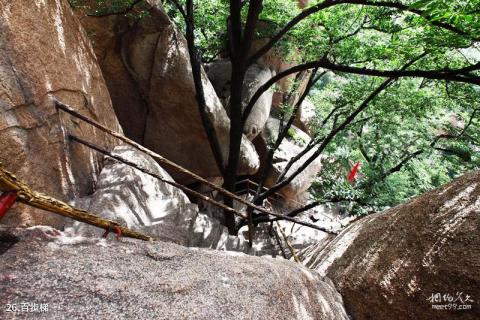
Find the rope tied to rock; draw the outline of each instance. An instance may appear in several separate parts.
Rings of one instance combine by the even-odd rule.
[[[240,203],[257,211],[274,217],[292,222],[321,231],[331,234],[338,234],[338,233],[317,225],[296,219],[292,217],[274,212],[258,206],[239,196],[218,186],[202,177],[188,170],[145,147],[133,141],[122,134],[114,131],[91,119],[77,112],[70,107],[57,100],[55,102],[57,108],[87,123],[113,137],[118,139],[123,142],[150,156],[160,163],[168,166],[180,173],[183,173],[221,193],[225,196],[231,198]],[[70,139],[77,142],[137,169],[147,174],[154,176],[144,168],[140,168],[136,164],[114,155],[110,152],[92,143],[73,135],[69,135]],[[175,187],[213,204],[218,207],[231,212],[247,220],[249,216],[234,209],[219,203],[197,192],[178,183],[175,183]],[[170,181],[166,183],[174,185]],[[163,179],[161,176],[159,179]]]
[[[101,218],[100,216],[84,210],[75,208],[64,202],[33,190],[20,180],[13,174],[2,167],[2,163],[0,161],[0,191],[4,192],[1,203],[3,209],[1,211],[4,215],[11,206],[16,201],[26,204],[30,206],[57,214],[91,225],[98,227],[105,230],[114,226],[113,230],[118,235],[148,241],[154,240],[149,236],[122,226],[115,222],[107,219]]]

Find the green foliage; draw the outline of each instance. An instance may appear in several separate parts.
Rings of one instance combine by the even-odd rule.
[[[418,79],[401,79],[373,101],[368,108],[344,131],[339,133],[327,147],[324,153],[328,160],[311,191],[320,199],[343,199],[342,204],[350,214],[364,214],[395,205],[423,192],[445,183],[464,172],[480,167],[478,130],[480,111],[474,114],[480,100],[479,92],[468,85],[456,85]],[[462,68],[480,60],[479,46],[471,40],[480,37],[478,0],[422,0],[401,2],[412,9],[401,13],[398,9],[347,4],[334,6],[310,16],[286,34],[275,48],[284,61],[306,62],[325,56],[338,63],[378,69],[395,70],[424,53],[426,57],[415,63],[415,68],[429,70]],[[325,137],[332,128],[342,122],[384,79],[341,74],[326,76],[312,91],[309,98],[314,102],[318,112],[312,129],[317,138]],[[196,11],[197,40],[205,61],[226,50],[228,2],[217,0],[197,2]],[[275,34],[300,12],[294,0],[265,0],[257,34],[260,44]],[[346,176],[355,161],[361,161],[361,178],[354,184],[347,183]],[[452,126],[449,119],[453,116],[461,118],[465,127],[473,114],[473,122],[464,133],[459,126]],[[279,118],[288,119],[293,106],[283,106],[276,111]],[[442,131],[456,138],[440,139],[434,143]],[[325,126],[321,125],[326,116],[334,109],[336,110]],[[458,32],[439,27],[439,23],[447,24]],[[398,171],[387,173],[407,158]],[[295,139],[295,130],[288,130],[289,137]],[[417,156],[407,157],[418,151],[422,151]],[[320,1],[311,1],[311,7]],[[176,21],[181,24],[177,14]]]
[[[207,1],[196,1],[194,14],[195,22],[195,42],[199,48],[203,61],[210,61],[222,52],[226,50],[227,44],[227,20],[229,12],[229,1],[225,0],[209,0]],[[185,23],[184,19],[175,7],[170,1],[166,0],[164,4],[165,9],[170,17],[175,21],[176,25],[185,32]],[[185,7],[185,1],[178,2]]]
[[[295,129],[291,128],[287,131],[287,136],[292,139],[294,139],[292,140],[298,144],[298,145],[303,146],[307,143],[302,136],[297,133]]]
[[[464,1],[429,0],[428,0],[420,0],[412,3],[410,7],[424,11],[424,16],[428,18],[429,21],[436,21],[450,24],[471,34],[477,37],[480,36],[480,19],[478,14],[480,11],[480,1],[476,0]]]
[[[371,103],[368,109],[345,131],[337,135],[325,152],[326,159],[322,172],[312,190],[318,199],[333,200],[344,199],[340,202],[352,214],[362,214],[381,210],[401,203],[412,197],[443,184],[467,171],[473,170],[480,167],[479,123],[480,119],[480,94],[468,85],[459,85],[446,87],[444,83],[422,81],[421,79],[404,79],[397,82]],[[317,110],[318,119],[322,119],[334,108],[340,106],[336,113],[347,112],[339,117],[339,122],[360,103],[371,90],[372,83],[377,81],[357,76],[333,80],[324,90],[316,91],[311,98],[317,106],[323,106]],[[351,167],[358,161],[362,164],[355,183],[351,184],[346,179]],[[331,129],[333,119],[325,128],[316,127],[318,136],[323,136]],[[388,171],[408,159],[396,172]],[[418,151],[422,152],[417,156],[408,158]]]
[[[141,1],[139,2],[135,0],[97,0],[93,1],[81,0],[69,0],[70,5],[74,8],[84,8],[89,15],[94,16],[121,15],[123,15],[137,19],[142,18],[149,14],[143,8],[144,3]]]
[[[419,79],[399,79],[371,102],[367,108],[346,129],[337,134],[324,151],[324,167],[311,191],[318,199],[340,201],[350,214],[365,214],[398,204],[416,195],[445,183],[463,173],[480,167],[480,90],[472,86]],[[416,62],[410,69],[437,70],[459,69],[480,62],[480,0],[401,0],[401,4],[408,6],[409,10],[401,11],[395,8],[352,4],[335,5],[310,16],[288,32],[274,48],[284,61],[301,62],[312,61],[324,56],[337,63],[353,66],[383,70],[397,70],[413,59],[425,53],[425,57]],[[385,79],[337,73],[330,74],[313,89],[309,97],[317,108],[312,130],[316,139],[320,140],[343,121]],[[205,62],[228,51],[227,28],[229,0],[196,0],[195,5],[195,41]],[[301,11],[294,0],[264,0],[256,35],[256,46],[267,41]],[[96,14],[122,12],[132,4],[134,0],[97,0]],[[169,15],[181,29],[185,30],[185,22],[175,7],[166,0],[164,6]],[[362,164],[357,182],[351,184],[346,180],[349,170],[358,160]],[[292,113],[292,106],[283,106],[276,111],[285,119]],[[241,12],[245,23],[248,6],[248,1]],[[295,131],[289,130],[290,138],[297,139]],[[82,0],[71,0],[72,5],[81,5]],[[312,7],[323,0],[309,1]]]

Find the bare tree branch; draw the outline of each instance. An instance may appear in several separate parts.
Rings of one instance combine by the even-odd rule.
[[[463,129],[459,134],[457,137],[460,137],[464,135],[468,129],[472,124],[474,119],[477,112],[480,112],[480,108],[476,108],[472,113],[469,119],[469,120]]]
[[[188,18],[186,13],[183,7],[178,1],[179,0],[167,0],[169,1],[173,3],[173,4],[177,9],[180,13],[184,19],[186,22]]]
[[[241,120],[245,122],[253,107],[263,93],[280,80],[294,73],[309,69],[318,68],[324,68],[333,71],[353,74],[364,75],[379,77],[393,77],[397,78],[404,77],[416,77],[439,80],[443,80],[480,85],[480,77],[468,72],[480,70],[480,63],[467,67],[459,69],[420,70],[381,70],[356,67],[333,63],[324,56],[318,60],[300,64],[279,73],[273,77],[264,84],[258,88],[245,109]]]
[[[242,45],[240,55],[243,57],[247,57],[249,53],[253,39],[254,41],[255,32],[259,16],[263,8],[262,6],[263,0],[249,0],[249,7],[246,24],[245,25],[242,41]]]
[[[402,159],[399,163],[382,174],[379,180],[381,181],[383,180],[392,174],[401,170],[402,167],[411,160],[417,157],[426,151],[424,150],[418,150],[414,152],[409,154]]]
[[[184,17],[186,25],[186,36],[193,79],[196,92],[196,98],[202,123],[206,134],[217,166],[222,175],[224,171],[224,161],[219,141],[213,124],[208,113],[202,79],[201,61],[195,44],[195,36],[194,11],[193,0],[187,0],[186,7],[186,12],[177,0],[170,0]]]
[[[371,93],[367,99],[351,114],[345,119],[341,125],[331,131],[323,141],[316,151],[293,173],[289,177],[284,179],[273,186],[267,191],[258,196],[259,199],[264,199],[268,197],[282,188],[288,184],[297,176],[311,164],[321,153],[336,135],[336,134],[344,129],[350,122],[354,120],[357,115],[365,109],[374,98],[390,85],[396,78],[389,78],[382,83],[375,91]]]
[[[277,192],[279,190],[288,184],[314,161],[334,138],[338,132],[342,131],[347,126],[355,119],[357,115],[367,108],[370,102],[377,97],[380,93],[391,85],[399,77],[391,77],[386,80],[364,100],[360,106],[343,121],[341,125],[333,129],[322,142],[316,151],[293,173],[288,177],[277,183],[268,190],[258,196],[258,200],[262,200]],[[423,54],[405,64],[398,72],[403,72],[420,59],[427,55],[425,51]]]
[[[299,153],[290,159],[283,171],[278,177],[276,182],[280,182],[285,176],[293,165],[320,143],[324,141],[324,137],[320,138],[316,138],[312,139],[308,145]],[[332,131],[336,127],[338,116],[346,113],[345,111],[336,114],[334,113],[346,105],[341,105],[333,108],[332,110],[322,122],[321,127],[325,126],[325,125],[334,114],[335,114],[332,127]]]
[[[310,76],[307,86],[300,98],[298,100],[286,125],[281,128],[280,129],[278,136],[273,146],[269,150],[265,167],[258,185],[256,195],[260,193],[269,174],[271,170],[274,154],[286,136],[287,136],[288,132],[296,118],[299,110],[302,104],[314,85],[320,80],[322,76],[326,74],[326,70],[317,76],[318,69],[315,69]]]

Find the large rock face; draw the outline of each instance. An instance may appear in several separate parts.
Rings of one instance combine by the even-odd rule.
[[[108,219],[112,219],[130,228],[143,232],[160,240],[173,242],[184,245],[188,245],[192,225],[198,213],[198,207],[191,203],[183,191],[152,176],[110,158],[106,158],[96,186],[96,190],[92,195],[76,200],[76,206],[98,214]],[[173,181],[166,171],[161,168],[151,157],[129,146],[122,145],[116,147],[112,153],[160,176],[167,181]],[[76,224],[77,233],[101,236],[103,231],[93,227],[89,227],[85,224],[80,223]]]
[[[255,255],[274,255],[279,254],[271,249],[272,238],[267,235],[255,234],[255,248],[249,248],[246,232],[236,236],[229,235],[226,227],[222,224],[223,210],[210,204],[207,210],[199,211],[198,206],[190,201],[183,191],[139,170],[110,158],[106,157],[100,174],[97,180],[95,193],[75,200],[73,205],[119,223],[137,231],[147,234],[158,240],[172,242],[186,246],[208,248],[219,250],[237,251]],[[169,174],[162,168],[149,156],[132,147],[125,145],[121,145],[114,148],[112,153],[128,161],[135,163],[141,168],[158,175],[168,181],[173,181]],[[76,221],[68,231],[76,235],[100,237],[104,230]]]
[[[190,249],[173,244],[160,242],[150,243],[125,239],[120,242],[78,237],[72,238],[52,229],[37,228],[30,230],[20,230],[0,231],[2,258],[0,264],[0,299],[9,303],[48,303],[48,313],[35,313],[35,319],[101,319],[115,317],[129,319],[281,319],[289,320],[326,319],[348,319],[342,304],[342,299],[328,279],[323,279],[317,274],[300,265],[284,260],[268,259],[208,250]],[[2,308],[0,316],[11,316]]]
[[[75,197],[90,193],[99,170],[100,155],[68,142],[65,134],[72,133],[109,148],[114,144],[113,140],[88,125],[56,111],[53,101],[54,97],[68,104],[81,113],[95,119],[114,130],[121,131],[111,105],[109,94],[87,35],[72,12],[67,0],[14,1],[0,0],[1,17],[0,32],[0,143],[2,147],[0,154],[0,160],[7,169],[13,172],[35,189],[67,201]],[[17,225],[47,224],[62,227],[64,223],[63,218],[38,211],[19,204],[5,218],[2,223]]]
[[[322,250],[310,250],[306,260],[306,265],[331,278],[342,295],[348,312],[356,319],[480,319],[479,301],[480,297],[480,170],[466,175],[442,187],[427,193],[405,204],[382,213],[369,216],[349,226],[332,242]],[[471,310],[439,310],[431,305],[443,306],[454,302],[457,308],[461,305],[471,306]]]
[[[315,116],[315,105],[307,98],[306,98],[301,105],[294,123],[297,127],[304,131],[311,136],[313,136],[312,131],[312,126],[314,122]]]
[[[262,131],[269,117],[272,104],[273,91],[269,90],[262,94],[254,106],[249,116],[246,121],[244,132],[247,137],[252,140]],[[217,94],[222,100],[224,105],[228,108],[228,103],[230,95],[231,63],[229,60],[219,60],[211,63],[208,67],[208,76]],[[242,103],[244,108],[249,103],[252,97],[260,87],[268,81],[274,74],[270,69],[264,68],[256,64],[252,64],[248,69],[245,75],[244,85],[242,91]]]
[[[203,127],[198,109],[186,41],[158,3],[149,8],[150,15],[132,25],[121,17],[93,18],[81,18],[87,29],[97,34],[94,39],[94,45],[98,48],[96,52],[107,81],[118,117],[127,135],[163,156],[204,177],[216,177],[221,176],[217,168]],[[213,123],[226,159],[228,152],[230,120],[205,73],[203,73],[203,82],[209,116]],[[256,173],[259,166],[258,157],[251,143],[244,137],[241,150],[240,174],[248,174]],[[194,182],[186,176],[174,171],[169,171],[175,180],[183,183]]]
[[[299,129],[292,126],[291,132],[293,133],[293,137],[286,137],[277,150],[274,155],[273,163],[273,167],[267,180],[265,185],[269,187],[273,185],[292,157],[300,153],[306,144],[310,141],[310,137]],[[277,192],[288,200],[301,201],[305,192],[311,185],[316,176],[321,169],[321,159],[317,158],[289,184]],[[261,158],[262,166],[266,165],[267,151],[267,144],[275,141],[278,135],[279,124],[279,120],[271,117],[268,121],[262,133],[254,141],[255,146]],[[315,148],[304,155],[290,168],[289,173],[293,173],[298,168],[315,152]]]

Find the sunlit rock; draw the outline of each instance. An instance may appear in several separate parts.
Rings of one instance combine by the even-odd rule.
[[[115,110],[127,136],[176,163],[206,178],[221,176],[212,153],[201,119],[198,107],[186,40],[183,35],[165,13],[157,0],[150,8],[149,15],[132,25],[126,17],[82,18],[82,22],[89,31],[96,35],[93,40],[99,62],[110,90]],[[203,69],[202,78],[208,115],[215,129],[226,162],[228,155],[230,121],[224,108]],[[259,166],[258,156],[250,142],[244,136],[240,152],[239,174],[249,175],[255,173]],[[184,183],[196,182],[188,176],[166,167],[168,171],[176,181]]]
[[[370,215],[348,226],[338,237],[325,247],[321,245],[308,248],[304,263],[308,266],[331,278],[344,298],[348,313],[356,319],[391,319],[393,310],[396,319],[456,319],[477,319],[480,314],[477,306],[480,293],[480,239],[478,231],[480,220],[480,170],[465,175],[435,190],[428,192],[408,202],[381,213]],[[453,310],[437,310],[433,305],[447,305],[452,302],[443,299],[451,295],[458,305],[470,305],[472,309],[467,311]],[[467,294],[472,302],[466,302]],[[461,292],[463,303],[458,296]]]
[[[245,124],[244,133],[251,141],[262,131],[269,116],[272,104],[273,91],[270,89],[263,93],[255,104]],[[208,76],[219,97],[228,111],[230,94],[231,64],[230,60],[218,60],[208,64]],[[247,106],[251,99],[258,89],[276,74],[269,69],[263,68],[256,64],[252,64],[247,70],[242,91],[242,104],[244,109]]]
[[[191,227],[198,213],[198,207],[191,203],[183,191],[137,169],[107,157],[97,183],[95,192],[89,196],[76,200],[76,205],[86,210],[99,214],[105,218],[113,220],[132,229],[139,231],[164,241],[169,241],[184,245],[188,244]],[[173,181],[169,174],[163,169],[149,156],[129,146],[121,145],[113,149],[113,154],[134,163],[139,167],[145,169],[167,181]],[[75,223],[76,233],[93,236],[101,236],[103,230],[88,226],[82,223]]]
[[[53,100],[57,99],[69,105],[77,111],[117,131],[121,130],[111,104],[110,97],[87,34],[72,12],[67,0],[15,1],[0,0],[0,7],[0,143],[2,147],[0,160],[5,168],[15,174],[35,190],[66,201],[92,192],[102,158],[96,152],[68,141],[68,134],[74,134],[109,149],[116,144],[115,140],[95,129],[91,126],[56,109]],[[5,216],[1,223],[16,225],[48,224],[61,228],[65,222],[64,218],[19,204]]]

